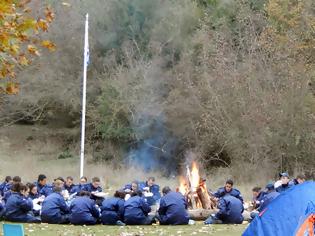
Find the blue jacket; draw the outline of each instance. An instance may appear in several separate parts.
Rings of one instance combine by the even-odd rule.
[[[54,224],[57,224],[62,223],[62,215],[69,213],[69,208],[66,203],[62,195],[59,193],[54,192],[47,197],[45,199],[42,204],[41,214],[42,222]]]
[[[69,186],[65,184],[64,185],[64,189],[68,191],[69,194],[73,194],[73,193],[77,192],[77,190],[76,185],[72,184],[73,185]]]
[[[79,184],[75,185],[74,187],[72,187],[71,191],[73,191],[69,194],[77,193],[77,194],[82,191],[84,187],[86,184]]]
[[[95,188],[92,184],[93,183],[88,183],[90,184],[83,185],[81,190],[91,192],[102,192],[102,188],[100,187]]]
[[[40,196],[43,195],[46,197],[52,193],[53,193],[53,186],[51,185],[47,185],[47,184],[43,186],[37,183],[35,183],[37,186],[37,190]]]
[[[280,193],[284,192],[290,188],[291,187],[293,186],[290,184],[282,185],[284,184],[280,185],[280,186],[276,188],[276,191]]]
[[[233,196],[229,195],[225,195],[225,196],[219,199],[219,203],[218,207],[220,211],[215,214],[215,218],[220,219],[223,223],[224,224],[241,224],[243,221],[242,211],[244,210],[242,202],[237,198]]]
[[[150,192],[154,194],[153,195],[152,197],[146,197],[147,201],[150,206],[156,204],[156,201],[160,199],[161,198],[160,189],[159,185],[155,184],[154,184],[151,186],[150,187],[148,186],[147,182],[143,182],[139,184],[140,191],[141,189],[143,192],[145,187],[149,187],[149,189]]]
[[[189,218],[189,216],[186,209],[187,209],[187,204],[184,197],[181,193],[177,192],[170,192],[164,196],[160,199],[160,207],[158,211],[159,213],[160,220],[160,224],[166,224],[177,225],[188,224]]]
[[[70,215],[70,221],[72,224],[79,225],[92,225],[96,224],[98,218],[99,218],[100,214],[99,210],[98,210],[94,201],[88,197],[87,196],[83,196],[81,197],[76,197],[71,204],[70,207],[71,214]]]
[[[128,199],[124,204],[124,221],[126,224],[135,225],[140,225],[144,223],[148,215],[148,214],[151,210],[150,206],[148,204],[144,198],[137,196],[133,196]]]
[[[267,193],[263,191],[260,191],[259,195],[257,197],[253,199],[256,203],[255,207],[256,209],[261,206],[262,201]]]
[[[270,202],[274,200],[274,199],[280,195],[281,194],[275,191],[273,191],[268,193],[267,193],[262,200],[260,206],[257,210],[260,212],[261,212],[268,206]]]
[[[4,193],[9,190],[11,189],[12,184],[5,182],[3,182],[0,186],[0,192],[1,196],[4,196]]]
[[[5,216],[6,220],[14,222],[25,222],[29,223],[34,222],[39,222],[39,220],[32,216],[27,214],[32,210],[33,206],[33,205],[32,201],[20,194],[21,193],[12,192],[11,196],[9,197],[5,206]]]
[[[9,198],[12,194],[12,191],[10,190],[6,192],[5,192],[3,197],[2,200],[6,203]]]
[[[217,198],[221,198],[226,195],[230,195],[235,197],[238,198],[243,204],[243,197],[241,195],[240,191],[234,188],[232,188],[230,192],[226,192],[225,187],[222,187],[218,189],[217,192],[214,193],[214,196]]]
[[[33,200],[39,198],[40,196],[40,194],[39,193],[35,194],[33,194],[30,192],[28,197]]]
[[[114,197],[112,198],[106,199],[102,202],[101,211],[101,220],[103,224],[110,225],[115,225],[118,220],[123,221],[124,211],[124,203],[125,203],[124,199]]]

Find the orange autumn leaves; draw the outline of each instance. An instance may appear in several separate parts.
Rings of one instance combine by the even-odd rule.
[[[50,52],[55,51],[56,47],[54,43],[48,40],[43,40],[38,36],[43,32],[47,32],[50,25],[54,18],[54,14],[48,6],[42,13],[41,11],[42,16],[35,19],[30,6],[31,0],[1,0],[0,3],[0,93],[15,94],[19,92],[19,86],[15,79],[17,70],[30,64],[33,58],[31,57],[40,56],[40,48],[47,48]]]

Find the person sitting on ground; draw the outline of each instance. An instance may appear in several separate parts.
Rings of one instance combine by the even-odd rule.
[[[95,225],[100,217],[100,213],[99,209],[95,203],[90,197],[90,192],[85,191],[81,191],[78,195],[72,202],[70,206],[70,222],[75,225]]]
[[[39,174],[37,183],[36,184],[38,192],[41,195],[39,196],[44,196],[46,197],[53,192],[52,188],[54,187],[52,186],[47,184],[47,177],[43,174]]]
[[[87,184],[87,177],[83,176],[80,178],[79,184],[78,184],[74,186],[72,191],[77,194],[82,191],[83,187]]]
[[[230,178],[228,181],[227,179],[225,186],[218,189],[217,192],[214,193],[214,196],[218,199],[224,197],[225,195],[229,195],[233,196],[237,198],[243,203],[243,199],[241,195],[240,191],[235,188],[233,188],[233,184],[234,184],[232,180]]]
[[[218,207],[219,211],[215,214],[210,216],[204,223],[207,224],[240,224],[242,223],[244,218],[243,218],[242,214],[244,210],[243,205],[240,199],[228,194],[220,198],[219,201]]]
[[[291,183],[288,184],[296,185],[304,183],[306,180],[306,179],[305,175],[301,174],[300,174],[298,175],[297,175],[295,179],[293,179]]]
[[[160,206],[158,212],[158,218],[161,225],[184,225],[188,224],[189,220],[189,216],[187,210],[187,204],[184,197],[181,193],[178,192],[174,192],[167,186],[162,189],[163,196],[160,200]]]
[[[139,189],[138,192],[131,192],[131,196],[124,204],[124,223],[128,225],[150,225],[155,221],[153,216],[149,216],[148,214],[151,210],[150,206],[148,204],[144,198],[142,197],[142,193]]]
[[[100,192],[102,192],[101,184],[100,179],[99,177],[93,177],[92,179],[92,183],[87,184],[82,187],[82,191],[86,191],[91,193],[90,198],[96,201],[96,203],[100,205],[104,198],[100,197],[98,197],[95,195],[93,194]]]
[[[116,191],[113,198],[106,199],[102,202],[101,211],[101,220],[102,224],[107,225],[124,225],[123,221],[124,211],[124,205],[125,201],[124,200],[126,193],[123,191]]]
[[[266,194],[266,192],[264,191],[262,191],[261,187],[255,187],[252,189],[253,199],[253,203],[254,209],[256,209],[260,206],[261,202],[261,201],[264,197]]]
[[[276,189],[277,192],[282,193],[289,189],[292,185],[290,183],[290,179],[288,173],[284,172],[279,174],[281,182],[281,185],[278,187]]]
[[[28,197],[33,200],[36,199],[38,199],[40,196],[37,190],[37,186],[35,184],[31,183],[27,183],[26,185],[27,185],[30,191],[29,190],[29,194]]]
[[[140,183],[139,185],[141,189],[144,193],[145,198],[146,198],[149,205],[151,206],[155,204],[161,198],[160,189],[159,185],[155,184],[155,178],[153,177],[149,177],[146,182]]]
[[[130,183],[132,184],[126,184],[123,189],[126,193],[134,192],[137,193],[139,189],[139,182],[136,180],[135,180]]]
[[[75,190],[75,185],[73,183],[73,177],[69,176],[66,178],[66,180],[64,185],[64,189],[68,191],[69,194],[71,194],[75,193],[76,189]]]
[[[274,199],[280,195],[280,193],[276,192],[273,183],[270,183],[266,185],[266,193],[260,202],[260,206],[255,211],[251,212],[250,217],[253,219],[268,206]]]
[[[69,223],[69,215],[70,211],[62,195],[62,188],[59,186],[55,186],[53,189],[53,193],[46,197],[42,204],[41,215],[42,222],[46,223],[55,224],[65,224]]]
[[[15,222],[30,223],[40,223],[40,219],[33,216],[32,211],[33,207],[33,203],[32,202],[28,197],[28,192],[29,190],[26,185],[25,185],[21,183],[15,183],[12,187],[12,195],[9,197],[5,206],[5,219],[9,221]]]
[[[6,203],[8,199],[11,195],[12,193],[11,189],[13,185],[17,183],[21,183],[21,177],[17,176],[14,176],[13,178],[12,185],[11,183],[5,186],[4,191],[4,195],[2,199],[5,203]]]
[[[4,195],[4,192],[5,188],[8,188],[8,186],[12,185],[12,177],[10,176],[6,176],[4,181],[5,182],[1,183],[0,188],[0,194],[3,198]]]

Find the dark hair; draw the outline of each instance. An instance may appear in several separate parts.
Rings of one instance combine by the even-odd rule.
[[[87,177],[83,176],[79,179],[85,179],[85,181],[87,181]]]
[[[83,191],[83,190],[79,192],[78,196],[90,196],[91,194],[91,193],[87,191]]]
[[[169,186],[165,186],[164,188],[163,186],[162,192],[164,195],[169,194],[167,193],[171,192],[171,190]]]
[[[251,189],[253,190],[251,191],[256,192],[260,192],[261,191],[261,187],[255,187]]]
[[[19,176],[14,176],[13,178],[13,182],[18,183],[22,182],[21,181],[21,177]]]
[[[126,194],[122,189],[122,191],[118,190],[114,193],[114,197],[124,199]]]
[[[65,180],[69,180],[73,181],[73,177],[69,176],[65,178],[67,179]]]
[[[152,176],[147,179],[149,180],[153,180],[151,181],[155,182],[155,177],[152,177]]]
[[[42,181],[47,178],[46,175],[42,174],[39,174],[38,178],[38,182]]]
[[[31,190],[30,191],[35,187],[37,186],[33,183],[29,183],[29,182],[25,185],[27,186],[29,186],[27,187]]]
[[[15,184],[14,182],[11,188],[11,191],[15,192],[19,192],[20,191],[20,187],[21,183],[17,182]]]
[[[62,188],[59,186],[54,186],[53,188],[53,192],[61,193],[62,192]]]
[[[226,182],[226,184],[230,184],[232,187],[233,185],[234,184],[232,179],[228,179]]]
[[[19,187],[19,191],[23,191],[23,190],[25,191],[30,188],[28,186],[21,183],[20,183]]]
[[[56,177],[58,178],[54,179],[54,181],[58,180],[64,182],[65,182],[64,178],[62,177]]]
[[[100,182],[100,178],[98,177],[93,177],[92,180],[93,184],[95,182]]]
[[[6,176],[5,178],[5,182],[10,182],[12,179],[12,177],[10,176]]]

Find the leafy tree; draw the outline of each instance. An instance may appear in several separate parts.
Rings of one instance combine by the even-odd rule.
[[[31,0],[2,0],[0,3],[0,80],[0,93],[15,94],[18,92],[18,84],[15,79],[16,75],[16,71],[23,67],[30,65],[32,57],[41,55],[40,54],[38,47],[44,47],[51,51],[55,51],[55,44],[48,40],[42,40],[39,36],[40,32],[47,32],[49,25],[54,19],[54,14],[48,6],[44,11],[44,17],[39,17],[36,20],[30,8]]]

